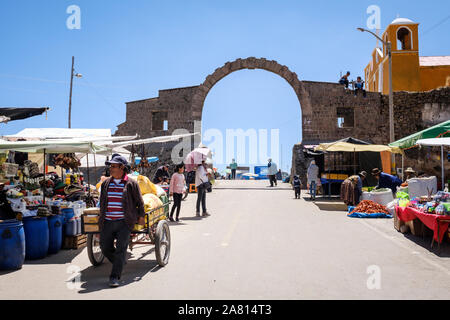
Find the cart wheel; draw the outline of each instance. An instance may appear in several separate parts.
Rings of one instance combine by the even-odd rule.
[[[88,256],[90,261],[93,266],[98,266],[102,264],[104,259],[104,256],[101,250],[100,245],[100,235],[98,234],[88,234],[87,239],[87,246]]]
[[[170,232],[168,223],[164,219],[158,223],[156,230],[155,237],[155,248],[156,258],[158,263],[162,268],[168,264],[170,253],[170,247],[171,243],[170,238]]]

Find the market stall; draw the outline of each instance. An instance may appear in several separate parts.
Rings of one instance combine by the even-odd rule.
[[[422,197],[404,201],[395,206],[395,213],[400,225],[402,223],[407,223],[418,219],[423,224],[420,228],[423,234],[425,230],[422,228],[426,227],[433,231],[433,237],[431,247],[433,247],[434,241],[438,242],[439,248],[445,237],[450,232],[449,228],[450,222],[450,193],[446,192],[439,192],[432,197]],[[417,235],[418,231],[413,229],[413,233]]]
[[[423,139],[446,138],[450,137],[450,120],[449,120],[424,130],[403,138],[388,145],[392,147],[398,148],[404,151],[415,148],[419,147],[418,141]],[[403,181],[404,165],[404,158],[406,154],[402,153],[402,179]],[[439,144],[434,146],[440,146]]]
[[[74,237],[81,234],[81,222],[80,217],[90,198],[90,189],[88,184],[87,198],[80,196],[86,194],[82,179],[69,179],[69,183],[65,185],[63,176],[59,177],[56,173],[48,173],[46,169],[46,153],[52,153],[64,155],[79,152],[90,153],[107,152],[108,149],[89,142],[60,140],[48,141],[22,141],[14,142],[1,140],[0,145],[0,153],[6,156],[2,157],[2,194],[5,199],[2,204],[0,227],[4,241],[0,243],[0,250],[5,253],[0,258],[0,269],[20,269],[25,259],[31,260],[44,258],[49,254],[56,254],[64,245],[64,235]],[[7,154],[12,151],[42,154],[44,159],[44,172],[40,173],[37,164],[30,162],[22,166],[12,163],[6,162]],[[62,162],[76,160],[69,157],[61,156]],[[13,250],[13,248],[21,248],[21,250]],[[9,261],[15,261],[15,263],[6,263]],[[71,178],[77,178],[74,174]]]
[[[381,145],[368,144],[362,141],[354,139],[354,140],[345,139],[330,143],[321,144],[314,149],[315,152],[340,152],[353,154],[353,165],[352,165],[354,174],[360,170],[365,170],[369,171],[371,168],[358,166],[356,159],[356,155],[359,153],[381,153],[385,152],[392,153],[401,153],[401,150],[398,148]],[[340,184],[350,176],[347,174],[326,174],[321,177],[321,181],[322,185],[327,185],[329,190],[328,194],[331,195],[331,188],[332,184]],[[351,141],[355,143],[353,143],[346,141]],[[375,167],[373,164],[372,168]]]

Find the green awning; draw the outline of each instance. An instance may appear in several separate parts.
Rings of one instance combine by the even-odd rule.
[[[394,147],[398,147],[401,149],[407,149],[416,146],[418,140],[422,139],[437,138],[446,137],[450,137],[450,120],[429,128],[420,132],[416,133],[392,143],[388,146]]]

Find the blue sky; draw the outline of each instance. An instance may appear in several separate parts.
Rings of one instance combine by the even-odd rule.
[[[28,127],[67,127],[67,117],[71,56],[76,56],[76,70],[85,77],[74,81],[72,128],[110,128],[115,131],[117,125],[125,121],[125,102],[157,96],[160,89],[197,85],[227,61],[253,56],[276,60],[298,74],[300,80],[336,81],[341,73],[348,70],[362,75],[376,41],[371,36],[356,31],[357,26],[366,26],[368,5],[378,5],[381,9],[382,30],[399,15],[421,23],[420,55],[450,55],[450,43],[447,39],[450,29],[450,19],[439,25],[450,13],[450,3],[446,0],[420,1],[293,1],[282,0],[234,1],[196,0],[172,1],[70,0],[10,1],[0,1],[0,30],[1,48],[0,71],[0,106],[48,106],[52,107],[47,120],[42,116],[0,126],[0,134],[12,134]],[[211,91],[206,100],[202,129],[215,128],[221,129],[280,128],[280,141],[283,146],[283,170],[290,166],[292,144],[301,141],[301,127],[297,121],[301,116],[299,104],[293,91],[285,81],[274,74],[258,70],[244,70],[232,74],[219,82]],[[81,8],[81,30],[67,30],[67,7],[74,4]]]

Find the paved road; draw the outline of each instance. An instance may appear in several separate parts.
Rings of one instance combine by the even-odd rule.
[[[135,249],[131,254],[123,275],[123,285],[118,289],[107,288],[107,279],[111,266],[109,262],[97,268],[90,266],[85,248],[79,251],[63,251],[38,262],[26,262],[22,270],[0,274],[0,299],[248,299],[450,299],[450,245],[443,246],[440,257],[429,249],[431,239],[423,239],[403,235],[394,230],[392,219],[363,220],[347,218],[345,212],[332,209],[320,210],[318,205],[303,199],[295,201],[293,192],[284,183],[273,189],[266,187],[267,182],[220,181],[213,193],[207,194],[207,204],[212,216],[200,219],[194,217],[196,195],[191,195],[183,203],[181,224],[171,224],[172,250],[169,265],[164,268],[157,267],[154,253],[146,246]],[[80,288],[69,288],[67,280],[72,277],[70,270],[81,272]]]

